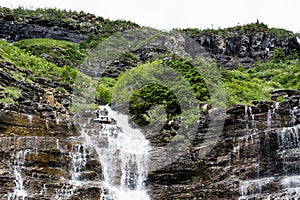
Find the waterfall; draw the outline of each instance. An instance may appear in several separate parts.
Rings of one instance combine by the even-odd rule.
[[[265,178],[253,180],[245,181],[242,182],[240,187],[240,191],[241,196],[239,199],[239,200],[243,200],[248,199],[251,195],[251,197],[255,197],[256,194],[259,194],[264,192],[265,188],[265,186],[271,183],[274,179],[273,177],[269,178]]]
[[[271,127],[272,118],[272,114],[271,109],[268,109],[267,118],[267,126],[269,130]]]
[[[32,125],[33,116],[29,114],[27,114],[27,117],[29,121],[29,125],[32,126],[33,124]]]
[[[298,128],[300,126],[295,126],[293,127],[289,127],[281,129],[283,130],[278,131],[277,138],[278,136],[278,142],[280,150],[286,150],[291,149],[300,148],[300,138]]]
[[[248,180],[240,181],[240,189],[239,191],[240,195],[239,200],[256,199],[300,199],[300,168],[299,164],[300,150],[300,125],[295,125],[292,127],[284,127],[276,130],[277,141],[278,147],[277,152],[278,156],[282,159],[282,172],[283,172],[281,176],[267,177],[263,177],[255,176],[256,179],[252,180]],[[254,164],[255,167],[260,167],[256,164]],[[263,133],[267,134],[267,130]]]
[[[289,121],[289,126],[294,126],[296,121],[296,117],[297,107],[294,107],[294,108],[290,110],[290,111],[292,118],[290,122]]]
[[[72,169],[71,178],[72,182],[76,185],[80,184],[80,183],[76,181],[80,180],[80,177],[82,168],[86,165],[88,154],[88,153],[85,147],[80,145],[77,145],[73,146],[73,151],[70,155],[72,161],[71,164],[72,165],[71,168]]]
[[[255,123],[254,113],[253,115],[252,111],[252,108],[249,106],[245,106],[245,111],[244,109],[245,115],[244,113],[245,118],[246,128],[247,130],[253,127]],[[250,119],[249,121],[249,115],[251,118],[251,123],[249,123]],[[249,124],[251,125],[249,128]]]
[[[99,110],[101,111],[105,110],[105,113],[97,113],[98,117],[95,119],[96,116],[87,120],[83,123],[79,123],[81,136],[82,137],[85,148],[89,148],[95,151],[102,166],[102,173],[103,177],[102,184],[102,191],[100,200],[149,200],[144,183],[147,177],[147,165],[149,156],[148,153],[150,149],[149,144],[142,133],[137,129],[132,129],[128,123],[128,117],[112,110],[107,106],[99,106]],[[85,162],[81,154],[76,156],[80,158],[80,161],[73,157],[74,162],[77,167]],[[77,171],[74,175],[74,179],[78,178]]]
[[[24,181],[22,175],[22,168],[24,168],[24,164],[26,159],[26,156],[29,152],[29,150],[20,150],[15,156],[13,165],[14,171],[15,181],[15,187],[13,188],[13,192],[8,194],[8,200],[13,199],[20,200],[24,200],[26,196],[27,198],[28,193],[23,184]]]
[[[285,178],[281,180],[281,185],[282,183],[283,188],[287,194],[294,195],[295,199],[300,199],[300,176],[288,176],[290,177],[285,177]]]

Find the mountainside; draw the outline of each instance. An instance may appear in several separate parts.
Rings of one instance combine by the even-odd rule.
[[[88,199],[115,200],[123,197],[109,197],[112,185],[125,185],[127,193],[148,194],[151,200],[178,199],[300,199],[300,135],[299,131],[300,117],[300,45],[296,34],[282,29],[270,28],[260,22],[224,29],[214,30],[184,29],[164,33],[143,27],[131,22],[119,20],[113,21],[82,12],[78,13],[53,9],[40,9],[34,10],[0,8],[0,107],[0,199]],[[147,158],[136,155],[123,158],[121,149],[112,152],[112,157],[120,160],[105,160],[103,150],[117,144],[110,142],[123,133],[122,127],[105,125],[108,121],[93,123],[97,106],[110,103],[117,109],[124,109],[129,116],[129,123],[140,127],[149,143],[143,150],[149,148],[148,166],[142,166]],[[128,143],[125,135],[120,144],[132,146],[126,150],[136,152],[137,136],[129,135],[133,141]],[[109,168],[115,169],[110,185],[106,185]],[[110,45],[117,49],[127,45],[132,47],[110,52],[104,45]],[[200,52],[201,57],[193,60],[183,53],[193,55]],[[147,172],[147,179],[137,184],[139,178]],[[97,58],[112,54],[113,60]],[[192,109],[185,112],[184,105],[193,105]],[[198,65],[207,70],[199,71]],[[160,123],[152,125],[153,119]],[[140,40],[142,44],[130,42]],[[107,163],[117,165],[107,167]]]

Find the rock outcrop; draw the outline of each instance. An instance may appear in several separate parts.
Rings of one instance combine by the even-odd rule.
[[[30,38],[47,38],[70,41],[76,43],[80,43],[84,41],[88,38],[88,35],[95,36],[103,34],[111,34],[125,30],[139,27],[137,24],[130,22],[120,20],[112,21],[87,13],[77,13],[69,11],[52,9],[40,9],[35,11],[31,10],[25,10],[20,8],[13,10],[1,8],[0,15],[0,38],[6,39],[8,41],[12,42]]]
[[[298,42],[296,37],[292,35],[288,36],[277,36],[277,35],[262,31],[262,32],[253,33],[234,36],[226,36],[211,34],[201,34],[190,36],[193,38],[202,46],[204,47],[207,52],[209,52],[211,58],[218,62],[222,66],[228,69],[235,69],[239,67],[239,65],[245,68],[253,67],[256,61],[262,61],[267,60],[273,57],[276,50],[280,49],[286,55],[300,54],[300,45]]]
[[[6,63],[0,63],[5,65],[5,69],[0,69],[1,87],[12,87],[22,89],[22,96],[16,99],[16,104],[0,103],[0,180],[1,184],[0,189],[0,199],[18,199],[22,198],[35,200],[48,199],[99,199],[101,194],[101,188],[99,185],[101,178],[101,165],[93,152],[88,152],[85,148],[78,140],[78,132],[73,123],[72,114],[69,113],[67,108],[70,104],[70,96],[56,88],[60,88],[66,91],[71,89],[67,85],[42,79],[36,79],[32,82],[20,82],[4,70],[17,70]],[[88,185],[75,187],[77,183],[69,184],[73,179],[76,183],[77,178],[76,175],[80,170],[80,179],[85,180],[96,181]],[[84,163],[84,168],[79,164]]]
[[[282,90],[272,92],[272,97],[276,98],[280,96],[284,97],[288,100],[278,103],[262,101],[255,102],[255,106],[235,106],[228,109],[223,130],[219,137],[214,139],[218,141],[205,158],[199,157],[201,147],[203,144],[203,137],[195,137],[189,150],[179,158],[177,165],[172,165],[163,168],[167,170],[158,170],[149,172],[149,186],[151,190],[152,199],[245,199],[294,199],[300,197],[299,188],[299,181],[300,169],[299,164],[300,142],[300,119],[300,98],[299,91]],[[206,127],[204,123],[200,129],[198,135],[205,134]]]
[[[10,42],[17,41],[24,39],[33,38],[49,38],[53,39],[70,41],[76,43],[82,42],[87,39],[87,35],[76,32],[73,28],[68,26],[68,24],[60,22],[54,23],[56,22],[45,22],[47,21],[42,22],[34,21],[31,23],[20,23],[12,21],[0,20],[0,37]]]

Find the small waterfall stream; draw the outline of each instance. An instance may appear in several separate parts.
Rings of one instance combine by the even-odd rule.
[[[15,181],[15,186],[13,190],[13,192],[8,194],[8,200],[13,199],[20,200],[24,200],[28,195],[28,193],[25,187],[24,186],[24,181],[22,175],[22,168],[26,167],[24,165],[26,157],[26,156],[29,152],[29,150],[22,150],[15,154],[15,156],[13,165],[14,171]]]
[[[107,106],[99,106],[99,111],[101,112],[105,111],[105,113],[99,114],[97,119],[90,118],[84,123],[80,125],[81,138],[83,138],[84,148],[77,147],[77,152],[76,150],[72,157],[73,163],[73,180],[79,179],[80,175],[80,167],[85,165],[86,148],[92,149],[89,151],[95,151],[102,166],[103,181],[102,182],[102,192],[100,200],[146,200],[150,199],[145,188],[144,183],[147,177],[147,173],[148,153],[150,149],[148,142],[140,131],[129,126],[127,116],[118,113],[112,110]]]
[[[262,170],[263,174],[267,172],[265,168],[260,169],[259,166],[254,169],[253,167],[253,172],[252,179],[244,180],[240,181],[239,194],[239,200],[262,199],[278,199],[295,200],[300,199],[300,167],[299,163],[300,153],[300,125],[295,123],[297,110],[294,108],[290,110],[290,119],[285,127],[276,127],[276,124],[273,124],[277,115],[276,111],[279,107],[279,103],[275,103],[272,109],[269,108],[266,114],[266,129],[263,131],[249,129],[248,122],[245,129],[248,133],[247,136],[255,137],[256,145],[254,147],[252,140],[242,140],[246,136],[240,138],[241,142],[244,141],[242,149],[248,152],[255,152],[255,149],[259,150],[264,148],[258,146],[261,144],[268,145],[273,137],[276,144],[276,156],[281,160],[282,164],[278,166],[277,170],[280,172],[280,175],[272,174],[260,176],[260,170]],[[246,106],[245,111],[245,117],[246,123],[249,119],[250,110]],[[238,142],[238,146],[234,147],[233,152],[235,154],[236,150],[242,148]],[[245,152],[240,151],[240,154]],[[256,163],[251,166],[256,166]]]

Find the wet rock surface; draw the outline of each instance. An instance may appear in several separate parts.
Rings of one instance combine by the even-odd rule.
[[[204,136],[195,138],[189,145],[189,150],[183,155],[177,158],[179,165],[162,166],[165,170],[154,170],[149,172],[149,186],[152,199],[269,199],[290,199],[299,198],[299,181],[300,169],[299,165],[300,145],[299,119],[300,115],[300,98],[297,91],[286,90],[284,91],[274,91],[271,95],[284,95],[287,99],[279,103],[264,101],[255,102],[255,106],[235,106],[227,109],[224,127],[219,137],[215,138],[218,141],[205,157],[201,157],[201,148],[206,142],[202,140],[206,133],[209,123],[200,123],[200,128],[197,134]],[[185,178],[181,178],[183,174]]]
[[[42,199],[99,199],[101,194],[101,188],[99,185],[101,178],[101,165],[96,158],[93,152],[87,152],[80,142],[78,138],[79,133],[73,123],[73,115],[67,111],[71,101],[71,96],[62,91],[72,91],[69,86],[53,81],[38,78],[31,82],[26,82],[20,81],[11,76],[6,70],[18,70],[8,63],[1,63],[1,67],[0,74],[2,87],[13,87],[22,91],[22,96],[14,98],[15,104],[4,103],[0,103],[0,199],[29,199],[33,200]],[[85,185],[76,185],[77,180],[91,181]],[[76,162],[82,163],[85,160],[85,165],[78,169]],[[78,177],[73,177],[73,173],[79,173]],[[26,70],[21,73],[29,73]],[[4,95],[1,91],[0,95]]]

